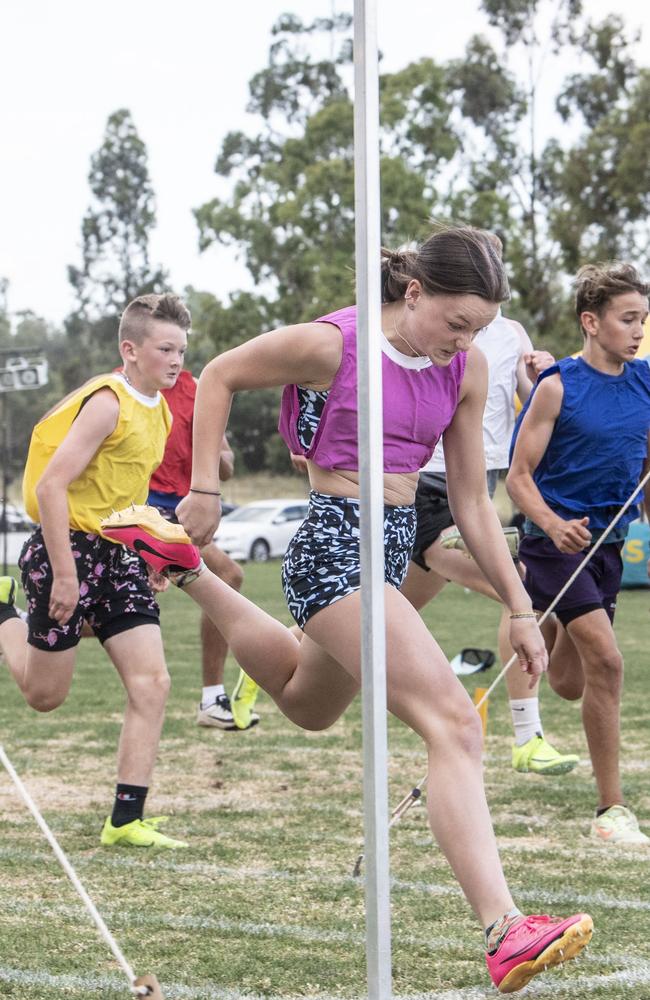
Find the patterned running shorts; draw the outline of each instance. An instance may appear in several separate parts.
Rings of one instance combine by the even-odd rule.
[[[289,609],[297,624],[303,629],[311,615],[360,589],[360,536],[358,500],[326,495],[311,491],[308,516],[299,528],[290,543],[282,563],[282,584]],[[401,586],[407,571],[415,535],[416,519],[415,506],[384,507],[385,581],[397,589]]]
[[[80,586],[80,598],[70,620],[64,625],[49,617],[48,609],[52,582],[52,572],[41,529],[37,528],[24,544],[19,560],[23,586],[27,599],[29,644],[44,651],[63,651],[79,644],[84,618],[93,629],[102,644],[109,638],[143,624],[159,624],[159,609],[149,585],[147,567],[138,556],[100,536],[76,530],[70,530],[70,540]]]

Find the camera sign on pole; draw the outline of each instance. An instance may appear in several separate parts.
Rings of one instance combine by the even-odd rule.
[[[0,369],[0,392],[16,391],[20,390],[35,389],[45,385],[48,381],[48,363],[46,359],[28,360],[22,357],[10,358],[5,362],[6,366]]]

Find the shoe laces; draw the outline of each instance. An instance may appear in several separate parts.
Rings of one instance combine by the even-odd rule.
[[[231,704],[228,695],[224,693],[216,696],[215,700],[215,704],[225,710],[229,712],[231,711]]]
[[[596,821],[607,818],[614,826],[620,827],[624,827],[629,830],[638,831],[638,822],[635,816],[627,807],[618,804],[611,807],[604,813],[599,816]]]

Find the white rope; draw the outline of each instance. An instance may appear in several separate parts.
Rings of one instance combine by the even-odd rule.
[[[605,539],[631,505],[636,497],[650,479],[650,468],[638,485],[593,546],[545,611],[538,620],[538,625],[543,624],[574,581],[603,543]],[[420,798],[422,790],[426,785],[428,774],[400,801],[391,814],[389,829],[396,824],[414,803]],[[499,674],[474,707],[478,710],[482,706],[518,658],[516,652],[508,661]],[[363,857],[361,853],[356,860],[353,874],[358,875]]]
[[[101,935],[128,979],[130,989],[135,996],[146,996],[151,993],[146,986],[137,986],[135,982],[136,976],[104,921],[82,884],[73,868],[7,756],[2,745],[0,745],[0,760],[4,766],[29,810],[49,843],[53,851],[83,902],[96,925]]]

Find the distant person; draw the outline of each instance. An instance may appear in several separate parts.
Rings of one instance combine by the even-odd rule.
[[[527,517],[519,555],[526,569],[525,585],[536,611],[544,612],[635,489],[648,464],[650,451],[650,371],[645,360],[635,360],[648,312],[648,285],[631,265],[618,262],[584,266],[576,277],[575,308],[584,339],[582,357],[564,359],[543,373],[521,416],[507,486],[513,500]],[[554,609],[556,618],[547,631],[550,652],[549,683],[555,692],[567,700],[582,700],[582,718],[599,796],[590,834],[606,844],[650,844],[624,799],[620,777],[620,705],[623,682],[623,661],[612,626],[622,572],[621,550],[629,525],[639,512],[632,504]],[[650,509],[650,488],[646,486],[645,506]]]
[[[170,683],[159,627],[159,612],[142,561],[101,535],[100,522],[111,510],[146,500],[151,474],[162,459],[172,417],[160,390],[173,387],[182,369],[191,314],[178,296],[152,294],[135,298],[126,308],[119,325],[119,346],[124,372],[98,376],[64,398],[34,427],[23,482],[25,508],[37,526],[25,544],[19,560],[28,609],[27,625],[17,614],[13,600],[16,588],[0,587],[0,646],[13,676],[30,706],[45,713],[64,703],[72,683],[77,645],[86,619],[119,673],[127,698],[118,752],[117,783],[112,814],[104,821],[101,844],[172,848],[188,846],[159,831],[160,818],[144,819],[144,808],[155,762]]]
[[[197,382],[188,370],[183,370],[172,388],[162,390],[174,419],[162,463],[154,473],[150,482],[148,503],[156,507],[167,520],[178,524],[175,509],[190,489],[192,460],[192,425]],[[236,697],[233,707],[224,687],[224,672],[228,646],[223,637],[207,615],[202,612],[200,625],[202,660],[202,693],[197,712],[197,725],[231,731],[250,728],[259,722],[259,716],[252,709],[257,693],[257,685],[240,673],[234,693]],[[212,542],[202,548],[202,557],[210,570],[230,586],[239,591],[243,580],[242,568]],[[227,481],[234,472],[234,455],[224,434],[220,454],[220,480]]]
[[[555,362],[547,351],[536,351],[522,325],[499,312],[493,322],[480,331],[473,341],[487,359],[488,387],[483,422],[483,438],[489,496],[494,497],[500,471],[508,468],[509,451],[515,420],[515,393],[525,402],[539,373]],[[428,463],[420,473],[416,495],[417,526],[414,546],[402,593],[420,611],[440,592],[447,582],[453,582],[498,601],[499,597],[478,565],[463,552],[444,547],[445,534],[455,524],[448,497],[443,435]],[[517,771],[551,775],[566,773],[577,765],[579,758],[574,754],[561,754],[544,737],[539,705],[539,679],[532,679],[513,665],[506,675],[514,737],[511,766]],[[511,659],[508,610],[504,608],[499,629],[499,654],[504,664]],[[503,245],[496,235],[490,234],[501,257]]]
[[[458,525],[483,571],[510,611],[511,639],[523,668],[534,677],[547,667],[544,641],[487,493],[480,427],[487,385],[486,360],[471,344],[478,331],[492,321],[509,290],[502,263],[483,231],[461,227],[440,230],[414,251],[382,253],[382,327],[385,586],[388,708],[424,740],[430,767],[429,818],[433,832],[485,931],[486,959],[492,979],[503,993],[521,989],[535,974],[575,956],[591,938],[592,918],[582,913],[563,919],[523,915],[515,906],[503,874],[483,788],[481,724],[473,705],[418,613],[400,593],[415,532],[414,500],[418,474],[445,430],[449,492]],[[193,476],[190,491],[178,508],[179,519],[199,546],[211,540],[220,517],[219,451],[234,391],[284,385],[280,431],[291,452],[307,458],[312,489],[308,516],[290,543],[283,562],[283,589],[300,638],[203,568],[196,548],[156,540],[164,521],[146,510],[117,513],[104,526],[110,537],[143,549],[143,555],[159,571],[172,562],[171,577],[210,615],[246,672],[269,693],[286,716],[306,730],[322,730],[334,724],[360,690],[360,568],[357,410],[356,307],[346,307],[318,319],[262,334],[212,360],[201,373],[195,411]]]

